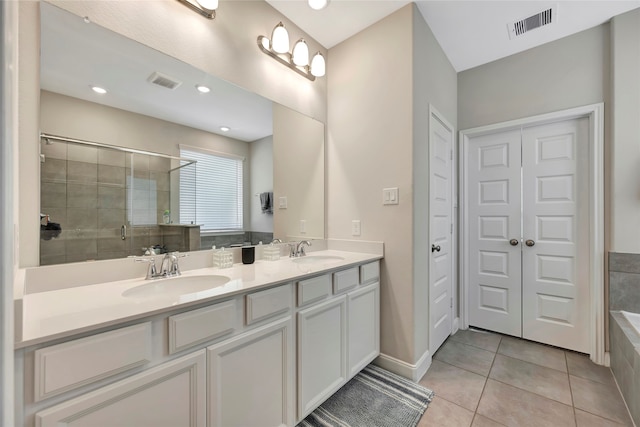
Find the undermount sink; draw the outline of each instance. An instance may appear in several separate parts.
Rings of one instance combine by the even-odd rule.
[[[182,295],[200,292],[219,287],[230,281],[228,277],[216,275],[197,275],[193,276],[180,276],[171,278],[157,279],[129,289],[123,292],[122,296],[130,298],[169,297],[176,297]]]
[[[345,259],[339,256],[327,255],[312,255],[310,256],[306,256],[292,259],[292,262],[300,264],[310,264],[323,263],[341,261]]]

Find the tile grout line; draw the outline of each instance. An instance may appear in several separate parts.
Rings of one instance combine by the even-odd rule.
[[[478,414],[478,411],[479,405],[482,399],[488,382],[489,376],[494,365],[496,357],[498,353],[499,348],[502,342],[502,338],[501,336],[498,345],[494,353],[491,365],[486,375],[484,384],[474,411],[474,416],[472,420],[472,424],[473,426],[473,422]],[[487,417],[493,421],[497,421]]]

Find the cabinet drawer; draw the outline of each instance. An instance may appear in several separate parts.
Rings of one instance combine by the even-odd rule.
[[[261,291],[246,295],[246,324],[248,325],[281,314],[289,312],[292,306],[291,299],[291,285],[284,285],[278,287]]]
[[[360,283],[364,284],[376,282],[379,278],[380,275],[379,270],[379,261],[374,262],[370,263],[360,266]]]
[[[172,354],[195,345],[232,333],[236,328],[236,303],[234,299],[207,307],[175,315],[169,317],[169,353]]]
[[[36,402],[119,373],[148,363],[151,359],[152,346],[151,341],[151,322],[135,325],[40,349],[35,351],[35,368],[34,375],[35,387],[34,398]]]
[[[340,271],[333,274],[333,290],[334,294],[338,294],[348,290],[358,285],[359,281],[359,274],[358,267],[354,267],[347,270]]]
[[[297,305],[300,307],[323,299],[331,294],[331,275],[324,275],[299,281],[297,287]]]

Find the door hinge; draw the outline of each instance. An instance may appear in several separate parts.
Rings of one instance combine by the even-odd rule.
[[[450,230],[450,234],[453,234],[454,225],[453,223],[449,224],[451,225]]]
[[[450,160],[453,160],[453,149],[451,149],[450,152]]]
[[[453,308],[453,300],[454,299],[450,298],[450,308]]]

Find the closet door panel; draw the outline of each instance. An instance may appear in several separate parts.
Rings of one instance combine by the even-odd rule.
[[[468,224],[469,320],[470,325],[511,335],[521,336],[521,252],[520,248],[521,228],[521,134],[519,130],[471,138],[467,148],[468,169],[467,182]],[[513,238],[518,242],[514,245],[510,243]]]
[[[566,121],[524,129],[522,134],[523,184],[523,241],[531,243],[522,246],[523,305],[523,338],[584,352],[589,351],[588,332],[589,295],[588,264],[589,231],[588,226],[588,118]]]

